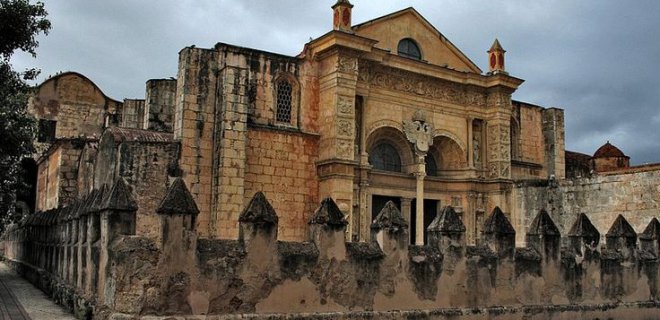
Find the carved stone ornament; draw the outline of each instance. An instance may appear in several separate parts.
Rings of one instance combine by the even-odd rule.
[[[352,99],[345,97],[340,96],[338,100],[338,107],[339,113],[344,114],[352,114],[354,108]]]
[[[337,65],[337,69],[341,72],[345,72],[350,73],[359,71],[358,70],[358,59],[354,57],[343,56],[339,56],[338,58]]]
[[[404,92],[436,100],[463,105],[468,105],[480,107],[486,107],[487,103],[487,99],[486,94],[481,91],[468,88],[462,85],[430,77],[418,75],[410,72],[386,67],[372,63],[364,62],[360,61],[360,68],[358,76],[358,80],[370,84],[371,86]]]
[[[416,152],[424,154],[428,152],[429,148],[433,143],[433,128],[431,124],[423,120],[424,118],[423,114],[419,111],[414,114],[413,121],[404,120],[403,123],[404,131],[408,140],[415,145]]]

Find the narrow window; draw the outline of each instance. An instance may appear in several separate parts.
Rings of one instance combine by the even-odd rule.
[[[398,55],[409,58],[419,60],[422,58],[420,49],[419,48],[415,41],[409,38],[407,38],[400,41],[397,49]]]
[[[282,122],[289,123],[291,122],[292,100],[292,86],[287,80],[282,80],[277,83],[277,89],[276,122]]]
[[[56,120],[39,119],[39,127],[37,139],[38,142],[51,142],[55,140],[56,130]]]

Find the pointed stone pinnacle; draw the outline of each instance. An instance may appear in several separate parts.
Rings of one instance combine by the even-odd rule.
[[[504,214],[499,207],[495,207],[489,217],[484,224],[483,233],[490,234],[516,234],[515,230],[508,219]]]
[[[617,237],[636,238],[637,235],[634,229],[623,216],[619,214],[613,224],[607,232],[606,237]]]
[[[649,223],[640,236],[640,238],[647,240],[660,240],[660,223],[657,218],[654,217]]]
[[[109,194],[101,206],[101,210],[129,211],[136,211],[138,208],[137,203],[134,198],[129,189],[124,179],[120,177],[115,182],[109,192]]]
[[[433,221],[432,221],[426,231],[434,231],[452,233],[462,233],[466,231],[466,229],[463,223],[454,209],[450,206],[445,206],[442,210],[441,214],[437,215]]]
[[[309,224],[316,224],[332,226],[340,227],[348,224],[343,213],[341,211],[333,199],[328,197],[322,201],[320,206],[315,212]]]
[[[557,236],[561,236],[560,232],[558,228],[548,213],[545,209],[541,209],[537,215],[533,220],[527,233],[529,235],[536,235]]]
[[[386,229],[392,231],[406,230],[408,225],[404,218],[402,216],[399,210],[396,206],[392,201],[388,201],[384,207],[373,221],[371,225],[371,229],[380,230]]]
[[[191,194],[185,184],[182,178],[176,178],[167,190],[166,194],[156,211],[159,214],[167,214],[190,215],[196,215],[200,212]]]
[[[273,207],[268,201],[263,193],[264,192],[257,192],[253,197],[246,208],[244,210],[239,217],[239,222],[246,223],[250,223],[264,225],[274,225],[278,223],[278,217]]]
[[[593,224],[591,222],[587,215],[583,213],[581,213],[576,220],[569,231],[568,236],[573,237],[582,237],[587,238],[600,239],[600,234]]]

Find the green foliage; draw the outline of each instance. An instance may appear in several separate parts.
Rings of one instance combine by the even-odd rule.
[[[42,32],[46,35],[51,26],[46,17],[47,13],[43,3],[30,4],[28,0],[0,0],[0,75],[0,233],[5,225],[20,218],[13,209],[17,191],[26,187],[22,177],[20,162],[22,158],[30,156],[34,150],[32,143],[35,135],[35,121],[27,111],[27,105],[30,88],[25,80],[34,79],[39,72],[35,69],[28,70],[22,73],[15,72],[10,63],[10,58],[16,50],[28,52],[35,56],[38,43],[36,36]]]
[[[0,34],[3,36],[0,39],[0,54],[7,62],[16,49],[31,53],[33,56],[37,56],[35,50],[39,44],[35,37],[41,32],[47,34],[51,26],[50,21],[46,19],[47,14],[43,3],[30,4],[28,0],[0,0]]]

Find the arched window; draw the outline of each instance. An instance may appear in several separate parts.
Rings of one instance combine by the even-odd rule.
[[[401,172],[401,159],[396,149],[390,144],[386,142],[381,142],[374,147],[369,153],[369,161],[373,168],[380,170],[396,172]]]
[[[415,41],[409,38],[401,40],[398,45],[397,51],[398,55],[405,57],[414,59],[419,60],[422,58],[420,49],[419,48]]]
[[[425,166],[426,174],[429,176],[437,176],[437,164],[434,156],[430,153],[428,153],[425,158]]]
[[[276,122],[282,122],[289,123],[291,122],[292,104],[292,100],[293,88],[290,82],[284,79],[277,82],[276,113]]]

